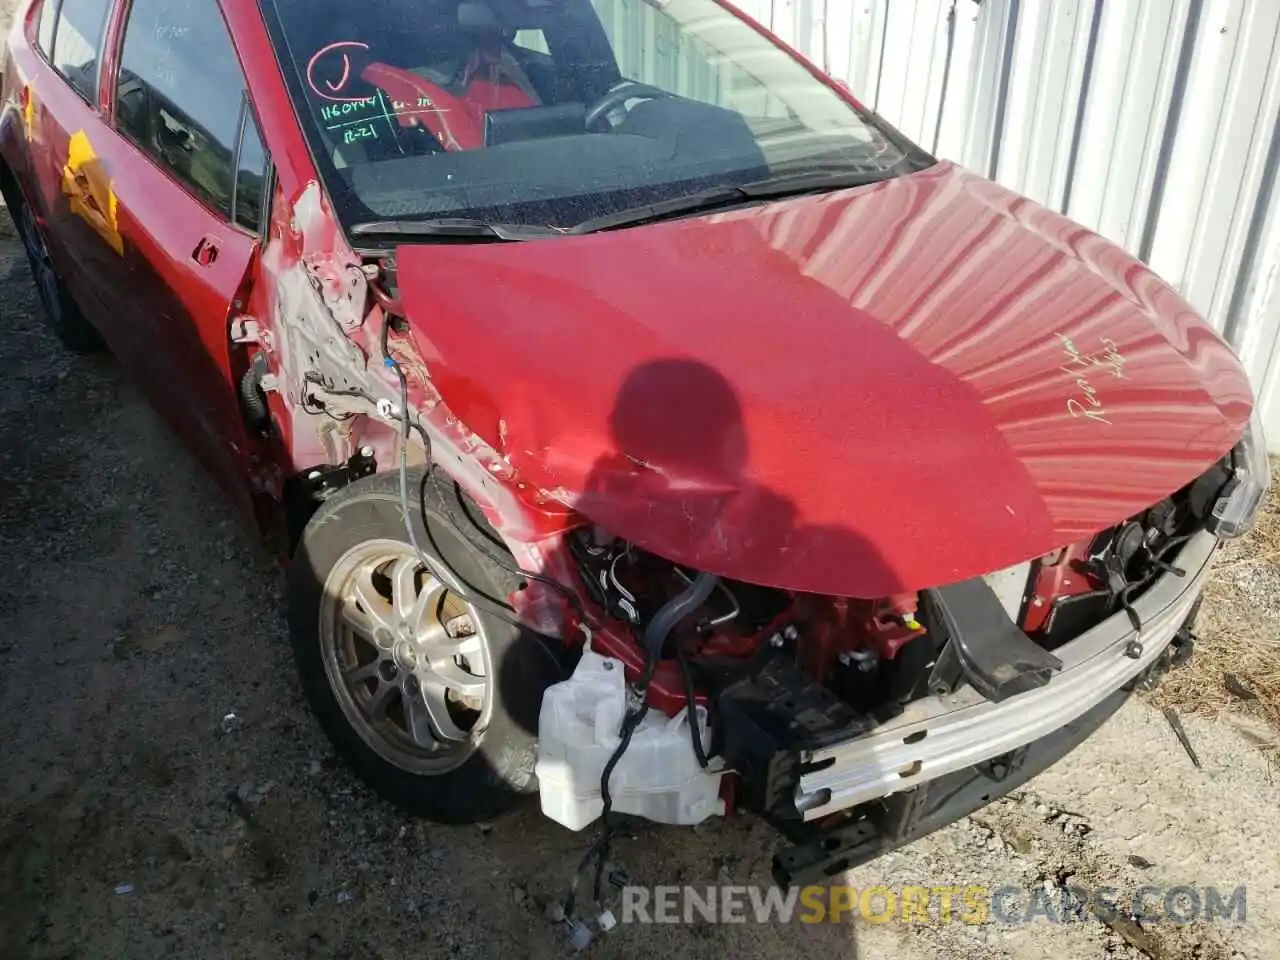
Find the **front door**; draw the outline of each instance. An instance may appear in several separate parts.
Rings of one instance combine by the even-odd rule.
[[[252,510],[248,474],[251,456],[231,360],[229,327],[255,271],[265,157],[245,92],[243,75],[216,1],[133,0],[114,35],[119,52],[117,69],[110,72],[104,106],[111,121],[93,150],[109,174],[123,250],[111,280],[112,344],[136,373],[154,403],[242,508]]]

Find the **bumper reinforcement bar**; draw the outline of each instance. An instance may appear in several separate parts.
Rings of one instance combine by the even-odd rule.
[[[1046,685],[994,703],[969,686],[943,697],[931,696],[910,704],[902,715],[871,732],[809,753],[794,797],[807,822],[895,793],[911,790],[936,779],[1008,753],[1063,728],[1102,703],[1154,663],[1190,615],[1208,577],[1217,539],[1203,532],[1184,545],[1176,560],[1186,576],[1165,573],[1132,605],[1143,626],[1136,632],[1123,610],[1053,652],[1063,666]]]

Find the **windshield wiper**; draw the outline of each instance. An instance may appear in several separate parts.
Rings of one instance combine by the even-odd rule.
[[[778,176],[735,186],[721,186],[684,196],[619,211],[581,222],[568,230],[568,234],[587,234],[625,226],[632,226],[749,203],[864,186],[886,179],[885,173],[857,173],[820,170]]]
[[[376,237],[483,239],[519,242],[575,234],[587,234],[768,200],[863,186],[885,179],[885,174],[826,170],[811,170],[733,186],[719,186],[691,194],[619,211],[583,221],[568,229],[536,224],[493,222],[468,218],[444,218],[370,221],[354,224],[349,231],[353,236]]]
[[[437,218],[439,219],[370,221],[354,224],[349,231],[352,235],[374,237],[494,239],[505,241],[525,241],[563,235],[563,231],[550,226],[531,224],[494,222],[463,218]]]

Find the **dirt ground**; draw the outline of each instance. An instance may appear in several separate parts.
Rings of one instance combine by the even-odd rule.
[[[543,914],[545,900],[559,895],[593,834],[575,835],[541,819],[534,805],[484,828],[446,828],[410,820],[369,794],[334,759],[303,704],[283,633],[279,569],[110,359],[71,357],[46,332],[12,226],[0,211],[0,561],[8,588],[0,593],[0,958],[562,957],[572,950]],[[588,955],[771,958],[1114,958],[1176,960],[1280,957],[1280,867],[1275,838],[1280,796],[1266,748],[1273,734],[1246,714],[1185,718],[1204,769],[1195,769],[1156,708],[1135,699],[1078,751],[1017,794],[925,840],[848,875],[853,886],[1019,885],[1057,892],[1067,885],[1247,887],[1247,920],[1182,925],[1099,921],[963,924],[624,925],[598,939]],[[767,883],[771,831],[748,818],[686,830],[653,827],[618,845],[617,859],[639,884]],[[1280,639],[1280,592],[1267,588],[1252,598],[1252,616]],[[1250,579],[1276,575],[1268,560]]]
[[[1280,482],[1275,482],[1256,527],[1243,538],[1226,544],[1215,564],[1215,576],[1207,588],[1201,616],[1196,621],[1201,639],[1189,668],[1170,675],[1151,698],[1159,706],[1169,705],[1180,711],[1229,720],[1274,760],[1280,760],[1280,595]],[[1272,459],[1272,476],[1280,478],[1280,456]]]

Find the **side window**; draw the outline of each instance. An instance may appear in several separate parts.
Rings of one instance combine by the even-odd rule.
[[[116,98],[116,122],[121,131],[172,173],[208,205],[229,218],[236,177],[234,153],[239,131],[245,83],[228,33],[215,0],[190,0],[186,4],[167,0],[134,0],[126,22]]]
[[[59,0],[44,0],[41,9],[37,27],[37,45],[39,49],[46,57],[51,58],[53,49],[54,30],[57,14]]]
[[[267,157],[253,113],[245,102],[244,120],[237,165],[234,207],[234,219],[236,223],[255,233],[261,231],[265,204],[264,190],[266,182]]]
[[[96,101],[98,92],[99,55],[111,0],[62,0],[53,41],[52,64],[83,97],[92,103]]]

